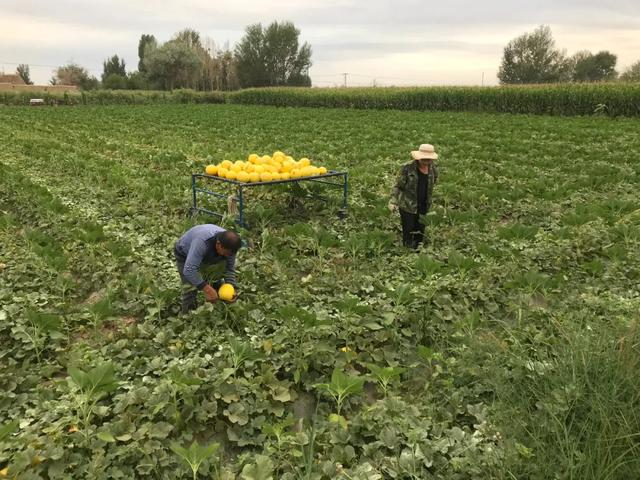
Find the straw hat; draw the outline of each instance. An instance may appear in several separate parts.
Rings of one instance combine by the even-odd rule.
[[[411,151],[411,155],[414,160],[426,159],[430,159],[434,160],[438,159],[438,155],[435,151],[434,146],[430,144],[422,144],[417,151]]]

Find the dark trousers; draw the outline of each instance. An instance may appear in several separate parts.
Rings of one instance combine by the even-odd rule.
[[[183,273],[186,259],[174,252],[175,254],[176,265],[181,281],[181,312],[184,314],[197,308],[197,299],[198,289],[186,280]],[[217,290],[223,282],[221,279],[214,282],[209,283]]]
[[[404,246],[413,249],[417,249],[420,243],[423,242],[424,238],[425,225],[420,222],[420,215],[400,210]]]
[[[183,273],[186,259],[176,256],[176,266],[180,276],[181,282],[181,311],[183,314],[188,312],[197,308],[197,295],[198,291],[197,288],[187,281]]]

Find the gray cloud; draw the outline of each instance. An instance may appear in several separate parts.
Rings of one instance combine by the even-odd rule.
[[[81,23],[87,26],[105,27],[142,33],[161,30],[171,31],[194,24],[211,34],[220,29],[242,31],[247,24],[260,22],[267,23],[274,19],[289,18],[302,25],[386,27],[396,30],[417,28],[425,31],[459,29],[465,26],[537,24],[589,25],[604,28],[638,28],[640,20],[640,3],[635,0],[617,0],[606,2],[592,0],[580,1],[568,0],[514,1],[496,0],[488,2],[475,2],[467,0],[451,0],[441,3],[417,0],[377,1],[360,2],[353,0],[308,6],[303,2],[290,4],[286,8],[273,4],[255,2],[256,8],[247,12],[231,2],[190,1],[181,9],[180,3],[161,5],[157,2],[141,1],[93,2],[88,9],[86,2],[78,0],[61,0],[54,2],[39,0],[24,1],[10,0],[4,2],[2,9],[5,14],[19,14],[48,21],[71,24]]]
[[[502,45],[496,44],[475,44],[467,42],[457,41],[450,41],[411,40],[407,41],[383,42],[366,41],[360,42],[315,43],[314,48],[317,53],[314,57],[323,61],[341,57],[348,58],[355,56],[358,58],[373,58],[378,56],[399,53],[426,51],[437,51],[470,52],[482,54],[493,53],[498,49],[502,49]]]
[[[329,71],[340,71],[347,62],[354,72],[373,76],[380,73],[370,71],[376,63],[394,57],[394,69],[411,74],[411,68],[400,63],[403,56],[424,55],[459,58],[457,67],[450,62],[452,82],[463,77],[465,69],[489,71],[494,75],[504,46],[510,39],[541,24],[551,24],[558,47],[572,52],[582,48],[610,50],[620,55],[620,63],[631,63],[640,54],[640,25],[640,2],[636,0],[611,0],[607,2],[593,0],[489,1],[450,0],[446,2],[410,0],[360,2],[356,0],[274,0],[267,2],[252,0],[186,0],[176,3],[136,0],[94,0],[90,6],[82,0],[4,0],[0,20],[0,62],[58,64],[73,59],[99,75],[103,59],[116,53],[124,57],[132,70],[137,64],[137,44],[141,34],[150,33],[163,42],[183,28],[190,27],[215,40],[218,45],[239,41],[247,25],[259,22],[267,24],[274,20],[292,20],[302,32],[301,39],[312,44],[314,65],[311,73],[320,76]],[[14,33],[29,28],[36,37],[32,41]],[[477,65],[469,65],[469,59],[476,59]],[[12,64],[6,63],[3,68],[8,71]]]

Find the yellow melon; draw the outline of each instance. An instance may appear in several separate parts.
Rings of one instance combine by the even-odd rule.
[[[232,301],[235,295],[235,289],[232,284],[227,283],[223,283],[220,287],[218,291],[218,296],[221,300],[226,301]]]
[[[293,162],[290,162],[286,161],[282,164],[281,171],[284,172],[291,172],[291,171],[294,167],[294,166]]]

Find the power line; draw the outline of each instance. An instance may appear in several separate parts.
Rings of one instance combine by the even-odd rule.
[[[30,67],[34,66],[35,67],[57,68],[60,65],[51,65],[39,64],[35,64],[24,62],[21,63],[11,62],[0,61],[0,64],[13,65],[18,65],[25,64],[29,66]]]
[[[54,69],[59,67],[62,65],[66,65],[70,63],[75,63],[79,65],[79,63],[71,61],[64,62],[58,65],[37,64],[26,62],[19,62],[21,63],[13,62],[6,62],[0,60],[0,65],[14,65],[16,66],[24,64],[30,67],[55,68]],[[102,68],[102,65],[95,67],[88,67],[88,70],[92,71],[97,69],[98,70]]]
[[[312,78],[327,78],[343,76],[342,81],[344,87],[347,83],[347,75],[350,77],[357,77],[370,79],[377,84],[379,79],[380,80],[399,81],[410,84],[424,84],[424,81],[417,79],[411,79],[406,77],[384,76],[366,74],[346,72],[342,72],[342,73],[311,75]],[[338,79],[335,81],[338,82]]]
[[[380,78],[381,79],[399,80],[404,81],[413,81],[406,78],[399,77],[385,76],[376,76],[361,74],[352,74],[350,75],[356,76],[369,78],[376,79]]]

